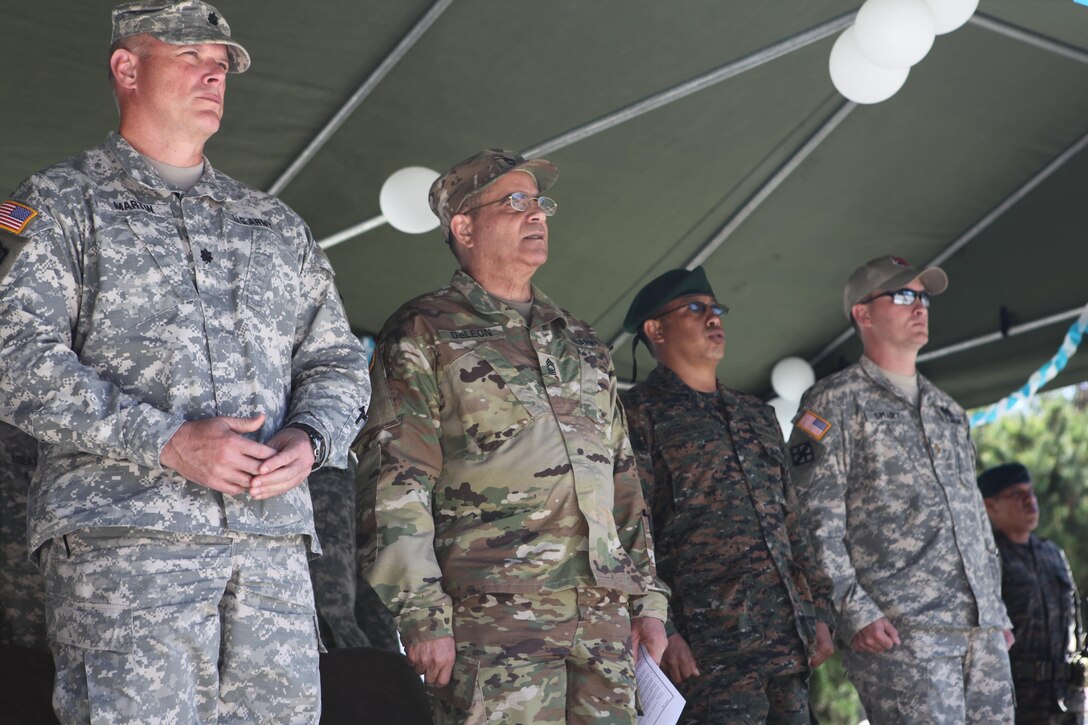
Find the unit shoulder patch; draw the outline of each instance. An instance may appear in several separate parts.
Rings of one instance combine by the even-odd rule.
[[[9,272],[19,255],[28,244],[29,240],[14,235],[6,231],[0,230],[0,281],[6,278]]]
[[[815,451],[811,442],[804,441],[790,448],[791,459],[794,466],[800,466],[815,462],[816,458]]]

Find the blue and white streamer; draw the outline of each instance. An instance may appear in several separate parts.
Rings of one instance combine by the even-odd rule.
[[[1057,376],[1064,368],[1079,346],[1083,336],[1088,329],[1088,305],[1086,305],[1078,318],[1070,327],[1057,353],[1033,374],[1025,385],[1005,398],[982,410],[977,411],[970,416],[970,424],[972,428],[993,422],[1022,402],[1032,398],[1040,388]]]

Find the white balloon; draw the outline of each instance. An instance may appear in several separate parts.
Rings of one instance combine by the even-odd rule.
[[[769,401],[769,405],[771,405],[774,410],[779,423],[782,429],[784,437],[787,436],[792,425],[792,420],[799,406],[799,400],[787,400],[781,397],[775,397]]]
[[[427,196],[431,185],[440,173],[424,167],[414,166],[401,169],[391,174],[382,186],[379,197],[380,209],[387,222],[399,231],[412,234],[419,234],[435,229],[439,224],[439,220],[430,209]]]
[[[771,376],[772,386],[777,395],[788,400],[799,401],[804,393],[815,381],[815,376],[812,366],[802,358],[794,356],[782,359],[774,366]]]
[[[974,13],[980,0],[925,0],[933,18],[935,33],[941,35],[954,31],[966,23]]]
[[[906,69],[920,61],[931,48],[935,37],[933,16],[924,0],[866,0],[858,12],[854,23],[856,42],[861,51],[873,64],[886,69]]]
[[[854,27],[849,27],[841,34],[832,48],[829,61],[829,70],[833,83],[838,91],[849,100],[861,104],[871,104],[883,101],[895,94],[904,84],[909,73],[909,68],[894,70],[885,69],[874,64],[863,55],[857,45],[854,35]]]

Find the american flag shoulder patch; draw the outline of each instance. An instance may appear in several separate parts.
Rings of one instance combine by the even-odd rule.
[[[0,204],[0,228],[17,235],[22,233],[26,226],[39,214],[36,210],[24,204],[10,200]]]
[[[817,441],[820,441],[832,427],[828,421],[807,409],[802,416],[796,421],[796,426]]]

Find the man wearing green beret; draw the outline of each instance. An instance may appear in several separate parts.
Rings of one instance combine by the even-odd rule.
[[[617,383],[608,349],[588,325],[557,306],[530,281],[548,257],[549,226],[558,204],[544,193],[559,175],[552,163],[490,148],[454,166],[431,186],[430,202],[460,268],[448,286],[405,303],[385,324],[377,345],[373,413],[357,445],[364,538],[375,532],[368,579],[394,614],[410,661],[433,689],[436,722],[573,723],[635,723],[633,656],[642,643],[656,661],[665,647],[666,591],[655,576],[646,509],[617,398]]]
[[[1002,561],[1002,596],[1014,627],[1015,642],[1008,652],[1016,696],[1016,725],[1072,725],[1084,722],[1084,712],[1074,713],[1068,705],[1082,706],[1085,671],[1080,657],[1074,658],[1082,644],[1075,583],[1065,554],[1057,544],[1033,533],[1038,525],[1040,512],[1031,475],[1025,466],[1017,462],[1009,462],[988,469],[979,476],[978,483]]]
[[[726,348],[721,316],[728,310],[718,301],[702,268],[668,271],[650,282],[634,297],[624,327],[648,345],[658,364],[644,381],[622,395],[646,497],[651,509],[659,572],[671,590],[668,645],[661,666],[686,696],[684,723],[774,722],[807,725],[809,718],[808,668],[817,666],[833,652],[829,630],[828,585],[815,568],[805,532],[800,528],[785,460],[781,431],[773,410],[758,398],[724,387],[715,375]]]

